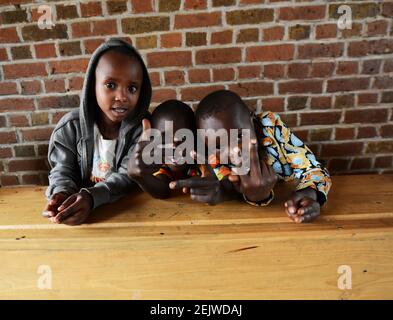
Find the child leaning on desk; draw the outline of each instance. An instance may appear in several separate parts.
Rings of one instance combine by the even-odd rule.
[[[237,129],[241,134],[241,129],[249,130],[250,134],[249,144],[250,160],[249,173],[240,175],[235,169],[239,169],[239,164],[230,163],[225,167],[232,172],[228,175],[222,175],[224,165],[218,165],[213,170],[222,184],[221,190],[225,193],[224,183],[230,182],[234,190],[248,203],[255,206],[267,206],[274,198],[273,188],[278,180],[290,181],[295,179],[299,179],[296,190],[284,205],[286,214],[296,223],[309,222],[320,216],[320,207],[326,202],[328,193],[331,187],[331,180],[328,172],[316,158],[312,152],[283,122],[278,115],[268,111],[257,115],[250,111],[243,101],[236,93],[225,90],[220,90],[207,95],[198,105],[196,111],[196,119],[197,129],[226,130],[228,137],[231,129]],[[208,186],[212,178],[195,177],[171,182],[172,189],[188,188],[191,193],[196,193],[201,186]],[[229,146],[220,144],[217,149],[227,155],[232,155],[234,150],[228,150]],[[242,138],[239,134],[237,152],[241,152]],[[222,200],[228,199],[222,196]]]
[[[77,225],[84,222],[92,210],[103,204],[113,202],[126,195],[131,188],[136,185],[127,175],[128,153],[136,144],[142,131],[141,119],[149,116],[148,112],[151,96],[151,85],[146,67],[138,52],[126,42],[118,39],[111,39],[103,44],[92,54],[87,71],[82,93],[80,108],[66,114],[57,125],[52,134],[49,145],[48,158],[51,169],[49,175],[49,186],[46,191],[48,201],[44,213],[53,223],[61,223],[69,225]]]

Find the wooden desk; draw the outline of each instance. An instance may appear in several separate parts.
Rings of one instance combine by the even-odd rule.
[[[137,193],[114,204],[105,206],[96,211],[86,225],[75,227],[51,224],[40,215],[45,203],[44,187],[0,188],[0,298],[99,299],[278,299],[393,299],[393,175],[341,176],[333,177],[333,189],[320,218],[312,224],[293,224],[283,211],[283,200],[289,192],[288,186],[280,185],[275,189],[277,197],[269,207],[259,208],[235,201],[213,206],[194,203],[184,196],[168,200],[154,200],[145,194]],[[340,265],[349,265],[352,271],[352,290],[340,290],[337,284],[339,276],[337,269]],[[38,289],[37,282],[41,275],[37,273],[40,264],[49,266],[52,273],[52,289]]]

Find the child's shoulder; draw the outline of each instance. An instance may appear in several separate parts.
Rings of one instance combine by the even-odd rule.
[[[70,123],[75,122],[79,122],[80,117],[79,114],[79,109],[75,109],[63,115],[58,122],[56,126],[55,130],[59,129]]]

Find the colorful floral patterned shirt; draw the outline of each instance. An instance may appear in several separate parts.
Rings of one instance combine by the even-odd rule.
[[[257,141],[266,149],[268,164],[273,168],[279,179],[286,181],[299,180],[296,190],[300,190],[305,188],[310,187],[318,191],[318,201],[322,204],[327,200],[327,196],[332,184],[329,173],[315,157],[313,153],[285,124],[277,114],[268,111],[259,114],[255,117],[261,122],[262,134]]]

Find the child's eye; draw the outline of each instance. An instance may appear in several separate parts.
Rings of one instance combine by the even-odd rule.
[[[129,88],[129,92],[131,93],[135,93],[137,90],[138,89],[134,86],[130,86]]]
[[[104,85],[109,89],[114,89],[115,88],[115,84],[113,82],[109,82]]]

